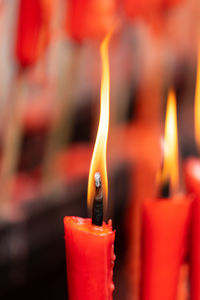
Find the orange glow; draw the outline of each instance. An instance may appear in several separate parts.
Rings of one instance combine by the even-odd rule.
[[[197,72],[196,83],[195,100],[195,106],[194,110],[195,118],[194,116],[195,122],[195,137],[198,149],[200,152],[200,45],[199,47],[198,57]]]
[[[100,118],[98,130],[94,149],[90,169],[88,183],[88,193],[87,197],[88,205],[91,208],[95,194],[94,175],[98,171],[101,175],[102,185],[103,189],[104,201],[104,205],[106,205],[108,192],[108,183],[107,174],[106,157],[107,143],[109,124],[109,104],[110,84],[109,63],[108,50],[108,46],[111,34],[109,34],[103,41],[101,45],[100,49],[102,64],[101,94],[100,101],[101,102],[100,111]]]
[[[161,181],[164,182],[168,180],[170,180],[170,187],[172,195],[176,193],[179,186],[179,178],[178,155],[178,145],[177,122],[177,118],[176,101],[175,92],[172,90],[170,90],[168,96],[166,116],[165,125],[164,151],[164,161],[162,173],[161,177]]]

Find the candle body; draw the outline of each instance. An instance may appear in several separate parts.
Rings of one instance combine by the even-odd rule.
[[[149,201],[144,203],[143,208],[143,241],[142,262],[143,266],[142,273],[142,281],[141,300],[175,300],[177,295],[177,289],[180,267],[184,256],[191,214],[191,201],[188,199],[182,199],[182,201],[176,201],[171,199],[157,201]]]
[[[163,10],[170,9],[179,4],[185,1],[183,0],[162,0],[162,6]]]
[[[184,167],[185,181],[188,192],[194,196],[193,211],[192,233],[191,242],[191,271],[191,300],[200,300],[200,159],[195,158],[191,158],[186,161]]]
[[[104,222],[102,227],[96,227],[91,224],[91,219],[86,219],[75,217],[65,217],[64,221],[65,233],[66,254],[67,270],[68,288],[69,300],[112,300],[112,293],[114,289],[114,285],[112,279],[114,262],[115,258],[114,251],[114,245],[115,233],[112,229],[111,224],[105,224]]]
[[[66,29],[67,33],[75,40],[80,41],[87,39],[101,39],[105,37],[107,33],[111,30],[115,21],[116,21],[115,17],[116,9],[116,1],[112,0],[68,0],[67,3]]]
[[[16,57],[21,66],[25,67],[34,63],[38,58],[47,42],[47,30],[49,18],[50,17],[49,12],[48,1],[40,0],[19,0],[19,9],[17,29],[16,36]]]
[[[194,158],[188,158],[184,165],[184,170],[185,182],[187,190],[190,194],[199,195],[200,195],[200,159],[192,157]]]
[[[133,20],[139,17],[143,18],[147,18],[152,15],[155,19],[155,14],[163,16],[162,15],[162,11],[164,11],[171,8],[176,5],[184,1],[182,0],[142,0],[138,1],[134,0],[123,0],[125,14],[126,14],[128,18],[133,19]]]
[[[158,7],[160,3],[160,0],[143,0],[139,1],[127,0],[123,0],[123,2],[125,13],[128,18],[133,19],[140,17],[144,18],[148,16],[154,12]]]

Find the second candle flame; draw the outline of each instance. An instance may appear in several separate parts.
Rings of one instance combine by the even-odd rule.
[[[170,187],[172,195],[176,194],[178,190],[179,184],[179,176],[178,153],[178,143],[177,122],[177,118],[176,101],[175,92],[172,90],[170,90],[168,96],[166,115],[165,124],[164,150],[164,161],[161,179],[162,182],[166,182],[168,179],[170,183]]]
[[[107,143],[109,124],[109,107],[110,85],[109,58],[108,53],[108,47],[111,34],[108,34],[102,43],[100,47],[100,51],[102,63],[102,77],[101,81],[100,114],[100,118],[96,140],[92,158],[89,174],[87,199],[89,208],[91,208],[95,194],[94,176],[96,172],[100,172],[102,184],[105,204],[106,204],[108,193],[108,181],[107,174],[106,157]]]
[[[200,152],[200,46],[199,48],[198,56],[197,69],[196,82],[195,99],[195,106],[194,110],[195,118],[195,137],[198,149]]]

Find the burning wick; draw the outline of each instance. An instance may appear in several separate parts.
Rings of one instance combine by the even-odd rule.
[[[170,196],[170,180],[169,179],[165,180],[165,181],[161,183],[158,195],[159,198],[169,198]]]
[[[168,179],[166,182],[165,180],[165,182],[161,184],[160,194],[159,197],[162,198],[169,198],[170,196],[170,183]]]
[[[98,226],[102,226],[103,220],[103,194],[102,189],[101,176],[99,172],[96,172],[94,176],[95,186],[96,190],[94,199],[93,203],[92,220],[92,224]]]

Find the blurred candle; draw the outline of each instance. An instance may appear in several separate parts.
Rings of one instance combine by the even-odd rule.
[[[140,18],[145,18],[149,16],[151,14],[155,12],[158,8],[160,1],[161,0],[143,0],[139,1],[133,0],[123,0],[123,5],[126,16],[130,19],[134,20],[139,17]]]
[[[192,235],[192,241],[191,262],[191,299],[194,300],[200,299],[200,221],[199,223],[200,217],[200,159],[196,157],[189,157],[185,163],[184,168],[185,180],[187,191],[194,196],[194,208],[193,212]],[[194,118],[195,122],[195,136],[198,149],[200,151],[200,47],[199,49],[198,57],[197,74],[196,84],[195,101],[195,108],[194,112],[195,116]]]
[[[191,216],[191,202],[188,196],[178,196],[178,187],[179,183],[178,176],[178,145],[177,134],[176,103],[174,91],[170,91],[168,98],[166,118],[165,129],[164,160],[163,169],[159,177],[161,183],[163,187],[160,198],[144,202],[142,211],[143,239],[142,264],[142,279],[141,300],[175,300],[177,296],[177,291],[181,265],[183,261],[187,243],[187,237],[189,229],[189,225]],[[171,190],[172,197],[168,197]]]
[[[108,184],[107,180],[106,157],[107,142],[109,123],[109,93],[110,79],[109,72],[108,49],[109,36],[107,36],[101,45],[102,69],[101,96],[101,105],[99,126],[91,164],[88,185],[88,206],[93,208],[92,219],[86,219],[75,217],[65,217],[64,221],[66,252],[67,271],[68,285],[69,300],[94,300],[111,300],[114,287],[112,280],[114,262],[115,258],[114,251],[114,245],[115,233],[112,229],[111,221],[106,224],[103,220],[103,208],[106,204],[103,200],[107,199]]]
[[[19,0],[19,8],[17,29],[16,36],[16,57],[20,65],[24,67],[31,65],[36,62],[36,61],[43,51],[46,44],[48,40],[50,15],[50,0]]]
[[[165,17],[163,13],[167,10],[172,8],[176,5],[184,1],[185,0],[139,0],[141,1],[133,0],[122,0],[123,4],[123,8],[126,16],[129,20],[135,21],[139,18],[147,21],[151,23],[152,26],[157,21],[159,26],[163,25],[161,22],[164,18]]]
[[[184,0],[162,0],[162,9],[165,10],[170,9],[179,4],[184,2]]]
[[[116,1],[114,0],[68,0],[67,3],[66,30],[70,37],[75,40],[80,42],[81,41],[89,39],[102,39],[112,28],[116,18]]]
[[[141,298],[147,300],[173,300],[177,299],[177,291],[181,266],[185,253],[191,215],[191,203],[190,199],[185,197],[177,197],[166,199],[159,199],[145,202],[143,206],[143,233],[144,237],[142,263],[143,264],[142,287],[142,293]]]

